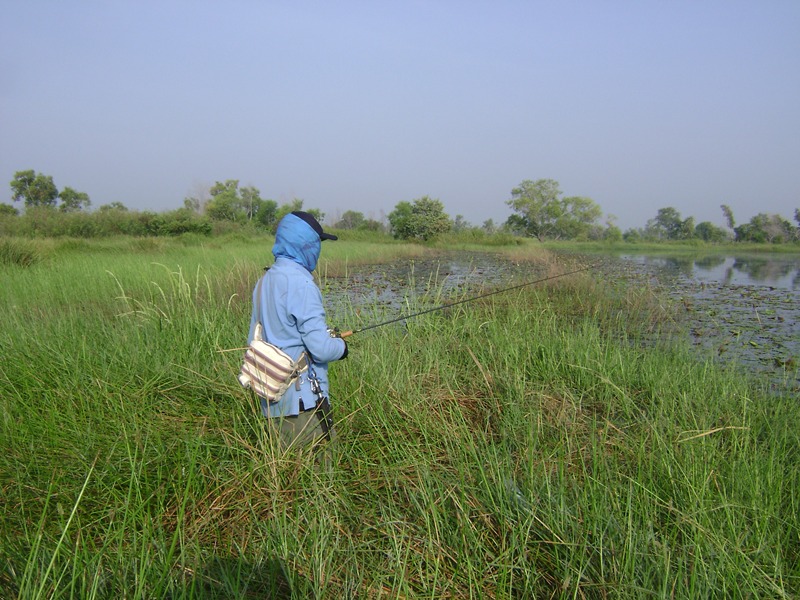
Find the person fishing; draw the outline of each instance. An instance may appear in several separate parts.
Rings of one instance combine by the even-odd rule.
[[[278,434],[282,448],[309,447],[317,449],[334,438],[332,411],[329,399],[328,363],[346,358],[348,354],[348,346],[344,340],[331,334],[332,330],[328,327],[321,292],[311,275],[319,260],[322,240],[338,240],[337,236],[324,232],[316,218],[308,212],[296,211],[283,217],[278,225],[272,252],[275,260],[257,284],[253,292],[253,308],[248,339],[248,345],[253,341],[257,323],[261,323],[264,339],[284,351],[295,361],[302,360],[305,352],[306,367],[281,397],[272,402],[261,396],[260,401],[262,413],[268,420],[271,432]]]

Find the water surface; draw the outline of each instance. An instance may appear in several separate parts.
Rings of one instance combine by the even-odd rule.
[[[765,255],[761,254],[725,255],[710,255],[699,257],[667,256],[640,254],[621,254],[621,259],[640,264],[646,264],[662,268],[666,272],[698,282],[733,286],[746,285],[767,286],[790,290],[800,290],[800,255]]]
[[[673,300],[687,323],[691,342],[704,352],[724,362],[737,365],[751,373],[766,377],[775,388],[800,391],[800,254],[714,255],[694,257],[635,254],[625,254],[618,257],[620,261],[642,271],[666,294]]]
[[[703,357],[735,365],[758,377],[764,376],[774,388],[800,391],[800,255],[717,255],[693,257],[644,254],[605,255],[594,275],[609,280],[624,280],[632,285],[649,285],[672,300],[691,342]],[[478,295],[485,291],[532,281],[545,275],[544,266],[533,264],[516,265],[500,256],[484,253],[450,253],[434,259],[415,260],[363,267],[345,277],[325,281],[327,307],[336,323],[347,323],[348,328],[358,329],[462,298]]]

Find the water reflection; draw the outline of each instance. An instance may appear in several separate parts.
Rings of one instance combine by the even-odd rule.
[[[711,283],[722,283],[726,285],[765,285],[777,288],[795,290],[800,289],[800,258],[793,256],[738,255],[734,256],[715,255],[697,256],[681,256],[623,255],[621,258],[637,263],[663,268],[675,275],[679,275],[702,282]]]

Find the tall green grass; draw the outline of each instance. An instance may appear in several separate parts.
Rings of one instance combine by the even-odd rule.
[[[39,262],[41,258],[35,243],[28,240],[5,238],[0,239],[0,265],[5,266],[9,266],[28,267]]]
[[[28,267],[4,266],[0,308],[0,488],[4,502],[0,531],[0,598],[285,598],[796,597],[800,591],[800,479],[797,399],[768,396],[736,372],[722,370],[676,343],[642,347],[636,337],[670,318],[657,299],[640,290],[623,290],[577,275],[498,295],[353,336],[348,359],[331,367],[332,395],[339,437],[329,469],[302,455],[278,452],[251,398],[236,383],[237,367],[249,322],[249,293],[270,246],[233,238],[216,246],[120,242],[120,246],[60,248],[47,260]],[[373,314],[351,308],[331,317],[352,328],[367,324]],[[443,292],[434,285],[426,297],[407,293],[410,310],[441,301]]]

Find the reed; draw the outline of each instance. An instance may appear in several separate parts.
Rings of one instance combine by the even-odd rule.
[[[582,273],[493,296],[352,336],[349,358],[330,367],[338,437],[331,466],[321,467],[306,455],[277,451],[253,402],[234,379],[243,344],[249,322],[249,293],[270,245],[233,238],[215,245],[118,241],[103,246],[53,248],[51,258],[29,266],[3,266],[0,312],[0,487],[4,501],[0,530],[0,598],[261,598],[478,597],[485,598],[796,597],[800,592],[800,472],[798,465],[800,407],[794,398],[768,396],[757,384],[698,355],[666,334],[654,345],[653,333],[674,317],[650,290],[617,288]],[[410,312],[448,300],[436,279],[422,292],[398,290]],[[351,328],[369,324],[383,309],[344,305],[330,318]]]

